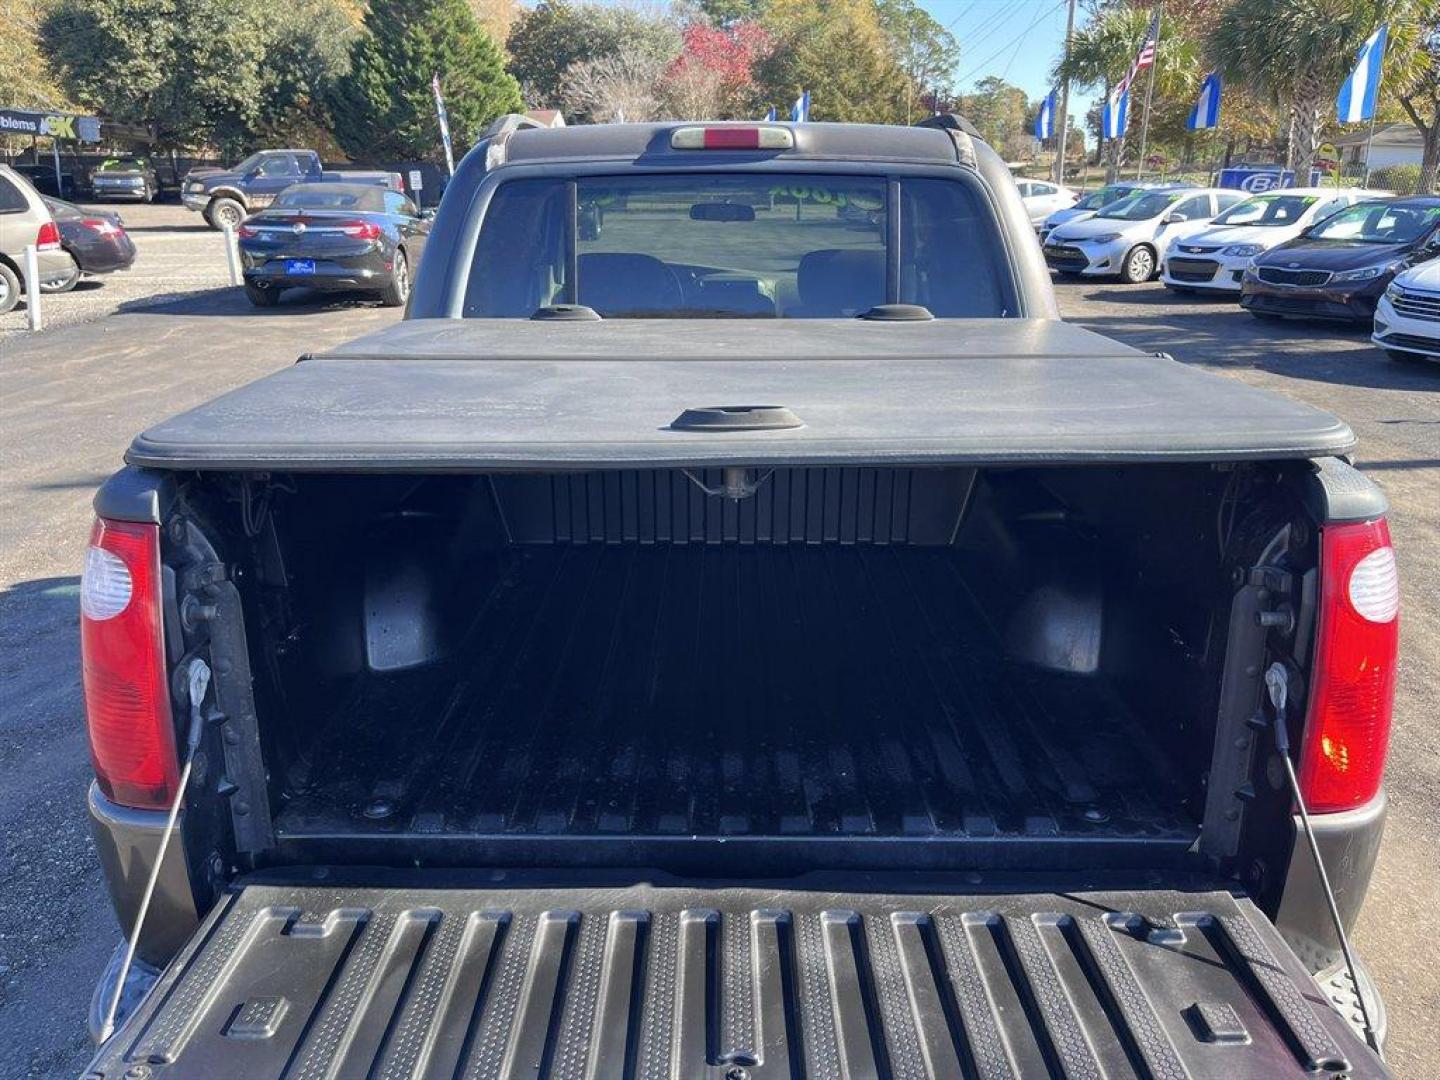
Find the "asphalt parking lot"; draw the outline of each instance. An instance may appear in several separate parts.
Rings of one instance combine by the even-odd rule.
[[[206,289],[228,286],[228,276],[222,234],[208,228],[199,215],[173,203],[141,204],[105,203],[102,208],[119,213],[138,250],[132,269],[81,280],[69,294],[42,297],[41,309],[46,329],[89,322],[108,314],[150,306]],[[8,314],[0,315],[0,349],[28,330],[23,302]]]
[[[121,208],[141,250],[136,269],[83,292],[47,299],[49,329],[33,338],[23,330],[23,312],[0,318],[0,1049],[0,1076],[74,1076],[89,1056],[84,1020],[91,989],[118,937],[90,840],[83,804],[89,769],[81,717],[76,600],[92,490],[117,465],[132,434],[161,417],[292,362],[302,352],[326,347],[391,322],[399,314],[353,298],[325,299],[294,293],[272,311],[253,311],[238,290],[224,289],[225,263],[218,236],[176,206]],[[1162,287],[1076,282],[1057,286],[1066,318],[1126,342],[1311,402],[1347,419],[1361,439],[1356,461],[1389,493],[1403,586],[1403,661],[1388,783],[1392,810],[1378,874],[1356,940],[1385,994],[1390,1012],[1389,1058],[1400,1076],[1433,1076],[1440,1061],[1440,978],[1429,927],[1440,883],[1440,742],[1434,734],[1433,687],[1440,683],[1440,368],[1393,363],[1357,332],[1321,326],[1260,323],[1229,302],[1172,298]]]

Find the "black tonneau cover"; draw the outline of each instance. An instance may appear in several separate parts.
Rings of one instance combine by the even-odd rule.
[[[1385,1076],[1384,1067],[1356,1038],[1253,904],[1222,891],[988,895],[848,893],[747,888],[619,887],[589,888],[345,888],[312,877],[312,885],[253,884],[224,899],[139,1009],[100,1052],[88,1077],[149,1077],[422,1077],[764,1080],[805,1077],[1228,1077]]]
[[[980,320],[885,323],[856,320],[634,320],[595,322],[412,319],[276,373],[154,427],[134,440],[127,458],[132,464],[183,469],[409,470],[566,469],[707,465],[1091,463],[1322,457],[1346,452],[1354,442],[1350,429],[1333,416],[1274,394],[1134,350],[1079,328],[1049,320]],[[760,405],[786,406],[803,425],[781,430],[680,431],[670,426],[686,409]]]

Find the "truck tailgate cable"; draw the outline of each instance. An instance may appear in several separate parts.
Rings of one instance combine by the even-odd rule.
[[[1370,1016],[1358,970],[1312,826],[1291,757],[1286,717],[1289,676],[1284,664],[1277,661],[1267,669],[1264,678],[1268,693],[1275,715],[1273,730],[1274,743],[1285,769],[1291,794],[1294,800],[1348,973],[1354,986],[1366,1042],[1377,1055],[1383,1056]]]
[[[191,660],[187,670],[187,679],[190,716],[185,758],[176,791],[127,944],[112,996],[99,1032],[98,1042],[104,1044],[114,1032],[116,1017],[128,973],[133,963],[140,935],[171,839],[174,834],[204,727],[202,703],[211,680],[211,669],[205,661],[197,657]]]

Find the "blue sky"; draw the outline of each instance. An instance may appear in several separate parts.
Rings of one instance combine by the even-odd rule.
[[[1049,90],[1051,68],[1062,52],[1066,17],[1066,0],[920,0],[920,4],[955,36],[961,45],[961,59],[955,82],[957,91],[969,92],[980,78],[998,76],[1026,91],[1031,98],[1038,99]],[[1080,127],[1095,95],[1072,92],[1069,112]],[[1076,15],[1077,29],[1085,20],[1083,8]]]

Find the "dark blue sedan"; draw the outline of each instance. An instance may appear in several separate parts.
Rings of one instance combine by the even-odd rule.
[[[284,189],[268,209],[245,220],[238,232],[246,296],[257,306],[274,306],[285,288],[302,287],[325,290],[362,290],[376,293],[385,306],[404,306],[430,227],[430,221],[407,195],[375,185],[338,183],[309,183]]]

